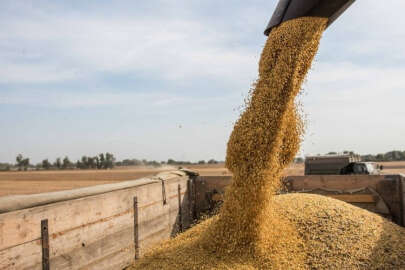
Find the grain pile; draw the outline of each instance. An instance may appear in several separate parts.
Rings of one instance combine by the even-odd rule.
[[[307,257],[306,262],[308,269],[405,269],[405,229],[373,213],[338,200],[315,194],[289,194],[274,196],[274,202],[282,215],[295,224],[300,236],[304,240]]]
[[[381,217],[368,211],[334,199],[314,194],[301,194],[274,195],[272,202],[281,216],[285,217],[295,226],[300,237],[305,244],[303,248],[305,252],[305,265],[300,265],[284,268],[273,267],[277,269],[361,269],[367,270],[376,269],[405,269],[405,230]],[[164,243],[141,261],[134,269],[267,269],[259,264],[253,259],[247,256],[235,256],[219,254],[204,248],[201,244],[200,236],[210,229],[219,217],[215,216],[180,235],[175,239]],[[289,254],[292,260],[296,254]]]
[[[296,110],[294,100],[300,89],[315,54],[327,20],[322,18],[301,18],[288,21],[273,29],[262,52],[259,68],[259,77],[251,92],[251,96],[244,111],[235,126],[228,143],[226,165],[233,174],[233,181],[226,193],[226,199],[218,215],[206,221],[183,234],[161,245],[136,264],[135,269],[323,269],[330,269],[329,265],[336,266],[342,263],[352,266],[373,268],[378,262],[371,262],[367,252],[374,249],[384,252],[385,247],[381,250],[377,245],[379,237],[386,227],[395,231],[395,237],[400,237],[404,240],[404,230],[363,210],[320,197],[303,195],[293,195],[273,196],[280,186],[280,179],[283,169],[291,162],[299,148],[302,124]],[[405,246],[399,242],[386,241],[386,246],[392,252],[395,244],[404,251]],[[351,219],[345,220],[351,214],[360,220]],[[373,222],[370,230],[364,225]],[[387,266],[384,258],[380,265]],[[352,229],[364,226],[363,230]],[[359,251],[352,251],[354,246]],[[404,259],[397,259],[401,264]],[[394,257],[402,252],[398,251]],[[378,226],[381,230],[375,231]]]

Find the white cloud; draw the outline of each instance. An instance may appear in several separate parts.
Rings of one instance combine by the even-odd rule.
[[[404,87],[405,83],[405,67],[376,67],[364,65],[360,65],[348,62],[339,62],[333,63],[327,62],[315,63],[313,70],[309,74],[308,80],[311,85],[327,85],[330,91],[336,91],[341,86],[347,88],[347,84],[350,84],[349,91],[360,88],[368,91],[379,88],[388,90],[391,89]]]
[[[20,63],[22,64],[10,63],[2,63],[2,67],[0,69],[0,83],[17,83],[21,84],[30,83],[48,83],[68,81],[74,79],[80,78],[80,72],[76,69],[63,67],[61,66],[56,66],[52,63],[46,64],[40,63],[34,64]]]
[[[170,80],[189,79],[200,77],[220,78],[224,80],[252,80],[255,76],[257,57],[255,53],[239,46],[230,47],[226,44],[230,39],[228,35],[195,21],[183,19],[169,20],[152,18],[112,19],[93,17],[88,18],[69,16],[63,18],[59,17],[48,16],[39,20],[33,18],[3,22],[2,27],[3,31],[0,35],[0,40],[6,40],[9,44],[0,56],[0,64],[8,69],[0,73],[3,82],[39,82],[54,81],[78,78],[80,76],[90,76],[98,72],[131,73],[154,74],[157,78]],[[37,61],[30,63],[27,68],[27,55],[37,55]],[[16,48],[27,53],[22,55],[15,54]]]
[[[355,65],[351,63],[317,63],[310,75],[303,98],[304,110],[308,115],[309,124],[303,150],[306,153],[314,154],[329,151],[342,151],[346,149],[354,150],[363,153],[371,153],[384,152],[394,149],[405,149],[405,143],[402,136],[405,132],[405,127],[403,123],[403,117],[405,110],[403,103],[405,96],[404,88],[405,84],[405,68],[379,68]]]
[[[151,106],[165,106],[174,105],[177,103],[187,102],[185,98],[171,96],[165,93],[156,93],[152,94],[142,93],[120,92],[108,92],[104,91],[92,92],[66,91],[28,90],[13,90],[15,91],[4,92],[0,92],[0,104],[17,105],[31,105],[43,107],[58,108],[92,107],[107,106],[135,105]]]
[[[369,0],[365,1],[356,1],[334,24],[328,31],[326,36],[331,37],[330,44],[341,51],[333,52],[348,58],[353,57],[367,61],[367,58],[374,58],[376,63],[383,63],[387,64],[386,60],[393,61],[405,60],[405,52],[403,48],[405,41],[405,35],[403,30],[405,25],[402,12],[405,8],[405,1],[390,1]]]
[[[167,113],[167,109],[179,108],[183,110],[187,108],[194,111],[198,110],[209,111],[215,108],[230,104],[237,104],[238,100],[232,96],[210,97],[200,97],[196,98],[176,95],[161,91],[150,93],[146,92],[114,91],[71,91],[61,90],[57,91],[47,90],[14,90],[12,91],[0,91],[0,105],[28,105],[32,106],[52,109],[57,108],[69,109],[82,108],[111,107],[118,108],[126,107],[135,109],[141,113],[140,115],[145,115],[150,112],[158,114]]]

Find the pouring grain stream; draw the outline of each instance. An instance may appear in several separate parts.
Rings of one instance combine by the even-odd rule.
[[[233,174],[232,184],[226,192],[225,201],[218,215],[204,222],[172,240],[165,242],[158,248],[152,251],[136,264],[135,269],[308,269],[316,259],[319,266],[321,258],[308,256],[311,244],[303,235],[305,231],[305,220],[298,223],[286,213],[285,204],[276,203],[274,195],[279,188],[283,169],[292,161],[299,147],[302,131],[302,123],[296,111],[294,100],[299,91],[318,48],[320,38],[327,22],[325,18],[303,17],[287,21],[272,30],[261,55],[259,66],[259,77],[251,92],[251,96],[230,137],[227,150],[226,166]],[[288,197],[300,202],[300,196]],[[290,210],[289,214],[294,216],[298,214]],[[314,233],[307,231],[308,236]],[[288,200],[280,200],[287,204]],[[308,216],[308,222],[313,218]]]

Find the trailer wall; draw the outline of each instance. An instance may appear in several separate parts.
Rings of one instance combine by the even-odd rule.
[[[0,269],[45,269],[43,263],[48,264],[49,269],[121,269],[131,263],[153,245],[172,236],[188,227],[192,221],[191,213],[193,208],[190,187],[193,179],[181,170],[169,173],[164,173],[152,178],[133,181],[128,187],[122,189],[122,184],[118,185],[118,191],[111,185],[99,195],[100,186],[94,188],[95,194],[92,195],[92,189],[86,188],[86,196],[69,200],[78,190],[70,191],[60,194],[43,194],[42,204],[52,196],[54,202],[43,205],[30,205],[34,202],[41,204],[41,196],[19,196],[19,200],[23,200],[31,207],[10,211],[0,214]],[[48,238],[48,243],[44,243],[44,228]],[[46,258],[46,247],[49,251],[49,258]]]

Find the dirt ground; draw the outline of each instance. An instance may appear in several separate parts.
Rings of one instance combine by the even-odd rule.
[[[38,171],[16,172],[0,172],[0,196],[19,194],[30,194],[62,190],[72,189],[89,186],[111,183],[129,180],[135,180],[146,176],[150,176],[162,171],[172,170],[172,168],[138,168],[124,168],[109,170],[78,170],[56,171]]]
[[[150,176],[162,171],[167,171],[175,169],[175,167],[149,168],[129,167],[121,167],[111,170],[81,170],[59,171],[38,171],[16,172],[0,172],[0,196],[19,194],[30,194],[55,191],[72,189],[89,186],[118,182],[128,180],[135,180],[146,176]],[[228,176],[232,174],[224,167],[224,164],[215,164],[213,165],[192,165],[187,168],[197,171],[201,176]],[[401,173],[405,174],[405,162],[381,162],[384,167],[383,174],[396,174]],[[285,175],[304,175],[304,168],[303,164],[294,164],[285,170]]]
[[[89,186],[112,183],[129,180],[133,180],[148,176],[151,176],[163,171],[169,171],[177,168],[170,166],[158,168],[153,168],[137,167],[121,167],[111,170],[77,170],[47,171],[24,171],[0,172],[0,196],[20,194],[33,194],[38,193],[72,189]],[[226,168],[221,164],[215,165],[189,166],[188,168],[198,171],[202,175],[230,175]]]

